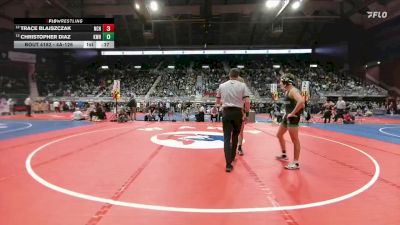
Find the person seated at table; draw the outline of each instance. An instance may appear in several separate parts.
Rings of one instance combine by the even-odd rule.
[[[201,104],[200,107],[198,109],[198,114],[195,115],[196,119],[196,122],[204,122],[205,110],[203,106]]]
[[[97,103],[96,106],[96,115],[99,120],[103,120],[107,119],[106,116],[105,110],[103,105],[99,103]]]
[[[164,104],[160,104],[157,111],[158,111],[157,116],[158,114],[159,121],[163,121],[165,115],[167,111],[167,110]]]
[[[211,117],[210,118],[211,122],[215,122],[213,120],[214,118],[216,123],[218,119],[218,108],[214,105],[211,109],[210,113]]]
[[[343,120],[343,124],[354,124],[355,122],[355,117],[353,116],[348,112],[345,114],[344,113]]]
[[[75,110],[72,115],[72,120],[76,120],[77,121],[81,120],[85,120],[85,117],[81,110],[79,108],[75,108]]]
[[[148,110],[146,115],[145,116],[144,120],[146,121],[150,121],[154,120],[155,122],[156,118],[156,107],[153,105],[151,105]]]

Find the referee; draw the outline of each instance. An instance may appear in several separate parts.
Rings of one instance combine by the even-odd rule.
[[[232,162],[234,161],[236,154],[236,150],[238,142],[238,137],[241,128],[242,122],[246,117],[250,109],[250,103],[249,99],[250,93],[245,84],[237,80],[239,76],[240,71],[235,68],[230,70],[229,75],[229,80],[219,86],[217,93],[216,104],[219,105],[222,103],[223,113],[223,120],[222,118],[224,137],[224,149],[226,164],[226,172],[231,172],[233,169]],[[245,115],[243,112],[243,105],[245,108]]]

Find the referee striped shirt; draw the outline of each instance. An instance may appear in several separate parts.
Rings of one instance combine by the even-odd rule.
[[[224,83],[220,85],[218,90],[217,91],[217,98],[221,98],[222,106],[223,108],[228,107],[232,107],[243,108],[243,99],[250,96],[250,92],[246,85],[246,84],[236,80],[229,80]]]

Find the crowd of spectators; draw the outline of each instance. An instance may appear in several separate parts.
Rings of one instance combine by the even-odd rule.
[[[93,96],[100,97],[111,97],[112,95],[113,80],[121,80],[121,96],[128,96],[133,93],[137,95],[145,95],[156,79],[158,75],[150,70],[135,69],[133,65],[127,65],[127,66],[120,68],[101,69],[100,67],[80,71],[75,74],[68,75],[64,77],[55,76],[48,73],[44,73],[37,76],[37,80],[40,96],[60,96],[83,97]]]
[[[202,79],[202,90],[199,91],[205,96],[215,97],[216,93],[216,91],[221,83],[225,82],[228,78],[228,77],[224,69],[203,69],[202,71],[201,69]]]
[[[253,92],[257,92],[259,96],[270,96],[270,83],[278,83],[280,75],[288,72],[296,75],[300,86],[300,81],[306,80],[311,81],[310,85],[311,95],[323,95],[325,96],[334,94],[337,95],[353,95],[368,96],[384,95],[388,94],[385,90],[373,84],[363,82],[359,79],[352,76],[346,72],[333,69],[327,66],[320,66],[312,68],[303,61],[295,60],[289,60],[284,63],[275,62],[268,59],[264,61],[250,61],[246,64],[241,64],[246,67],[242,69],[244,76]],[[232,66],[236,63],[229,63]]]
[[[113,71],[113,76],[109,75],[103,79],[103,82],[107,82],[108,85],[106,85],[100,97],[110,97],[112,92],[113,80],[120,80],[121,90],[121,96],[128,96],[133,93],[137,95],[146,95],[149,90],[157,78],[159,73],[153,71],[145,70],[140,70],[128,67],[122,70]]]
[[[0,90],[4,93],[28,93],[29,88],[28,84],[28,80],[27,78],[11,76],[0,75]]]
[[[173,97],[188,96],[192,96],[196,95],[196,90],[195,86],[197,77],[196,73],[190,72],[186,69],[169,69],[167,68],[159,72],[163,75],[160,82],[159,82],[151,96],[164,97]]]
[[[0,61],[0,94],[29,94],[29,82],[27,74],[27,68],[26,64],[22,64],[17,62]]]
[[[238,58],[225,62],[215,59],[206,59],[196,60],[191,63],[187,61],[178,62],[168,61],[164,62],[164,69],[154,70],[161,63],[153,63],[153,69],[136,69],[133,64],[120,63],[112,68],[104,70],[97,64],[63,77],[44,72],[37,76],[37,80],[40,96],[60,96],[83,97],[91,96],[102,97],[111,97],[113,80],[120,79],[122,96],[128,96],[133,93],[137,95],[146,95],[159,75],[163,76],[151,96],[164,97],[192,96],[200,93],[204,96],[214,97],[219,84],[227,80],[227,69],[242,65],[242,76],[253,94],[257,97],[271,97],[270,84],[278,82],[281,74],[287,72],[295,74],[300,80],[310,80],[311,96],[348,95],[372,96],[386,94],[385,90],[375,85],[366,83],[350,75],[346,72],[337,70],[323,66],[310,69],[308,61],[293,59],[280,60],[269,58],[254,60],[245,60]],[[0,84],[3,90],[12,90],[17,85],[27,86],[27,82],[19,81],[0,77]],[[174,65],[175,69],[166,68],[169,64]],[[201,82],[197,82],[198,77],[202,78]],[[209,68],[203,68],[206,64]],[[281,97],[283,93],[279,93]]]
[[[287,72],[295,74],[299,79],[299,85],[302,80],[312,81],[310,85],[311,95],[317,97],[337,95],[350,96],[369,96],[386,95],[387,93],[384,89],[351,76],[347,72],[320,65],[315,68],[309,68],[309,61],[293,59],[280,60],[268,58],[254,60],[232,59],[225,61],[209,58],[190,62],[186,60],[181,63],[177,62],[164,62],[163,68],[170,64],[175,65],[175,69],[159,68],[162,63],[156,60],[151,64],[152,68],[135,68],[135,64],[118,63],[108,69],[101,69],[100,64],[92,64],[79,71],[74,71],[65,76],[60,76],[51,72],[41,71],[35,76],[40,96],[47,97],[59,96],[70,97],[112,97],[113,80],[121,80],[121,96],[139,95],[143,96],[147,94],[158,77],[161,76],[161,80],[150,95],[156,97],[172,97],[193,96],[200,93],[204,96],[214,97],[219,85],[228,79],[227,74],[228,69],[239,65],[243,66],[241,75],[253,94],[257,97],[271,97],[270,84],[278,82],[281,74]],[[3,93],[13,93],[18,92],[29,93],[28,79],[0,74],[0,87]],[[202,68],[205,64],[209,68]],[[282,91],[278,94],[282,96]]]

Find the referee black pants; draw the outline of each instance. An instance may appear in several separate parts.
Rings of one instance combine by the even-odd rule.
[[[336,123],[338,119],[341,118],[343,120],[344,119],[343,114],[344,116],[344,109],[337,109],[336,116],[335,114],[334,120]]]
[[[225,107],[223,110],[223,118],[222,118],[224,138],[224,150],[226,162],[227,165],[231,164],[232,162],[235,158],[236,154],[236,150],[238,142],[238,135],[239,135],[242,123],[242,110],[241,108],[231,107]]]

